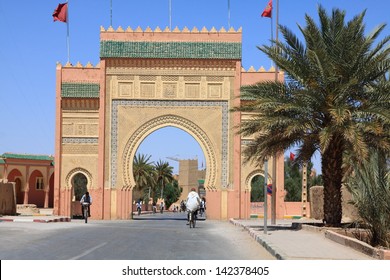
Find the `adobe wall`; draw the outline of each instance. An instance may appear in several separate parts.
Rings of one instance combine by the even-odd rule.
[[[16,202],[15,187],[15,183],[7,183],[2,180],[0,180],[0,215],[16,215]]]
[[[323,192],[323,186],[314,186],[310,188],[310,208],[312,209],[311,214],[311,218],[321,220],[323,220],[324,215],[323,212],[323,204],[324,206],[323,199],[324,201]],[[350,193],[344,185],[342,188],[342,222],[349,222],[357,220],[359,218],[357,210],[354,206],[349,203],[352,198]]]

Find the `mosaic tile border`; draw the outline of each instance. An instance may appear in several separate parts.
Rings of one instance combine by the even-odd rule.
[[[62,144],[98,144],[98,137],[63,137],[62,140]]]

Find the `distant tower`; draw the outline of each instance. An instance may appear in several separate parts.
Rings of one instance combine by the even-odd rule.
[[[179,162],[179,169],[178,184],[183,190],[180,200],[186,199],[188,194],[193,187],[197,189],[199,185],[198,180],[203,179],[204,181],[205,175],[205,170],[198,170],[198,161],[197,157],[194,159],[180,159],[176,157],[166,157],[169,159]]]

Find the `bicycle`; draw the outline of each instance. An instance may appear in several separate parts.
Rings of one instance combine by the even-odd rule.
[[[91,203],[85,202],[82,203],[83,209],[83,213],[85,221],[85,223],[87,223],[89,214],[88,209],[88,208],[90,204]]]
[[[189,211],[189,227],[191,228],[195,228],[197,217],[196,213],[195,212],[197,211]]]
[[[205,211],[205,209],[201,207],[199,210],[200,217],[203,217],[203,215]]]
[[[137,208],[138,215],[141,215],[141,207],[139,205]]]

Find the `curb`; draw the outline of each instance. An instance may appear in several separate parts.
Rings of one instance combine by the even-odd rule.
[[[58,218],[51,218],[47,219],[41,218],[33,218],[35,219],[27,218],[19,218],[15,219],[9,218],[0,218],[0,222],[34,222],[43,223],[62,222],[71,222],[71,219],[68,217],[62,217]]]
[[[373,258],[381,260],[390,260],[390,250],[379,249],[371,246],[366,243],[361,241],[338,233],[331,230],[326,230],[324,234],[325,234],[325,237],[335,242],[340,244],[354,249],[359,252],[363,253]]]
[[[252,228],[239,223],[233,219],[228,220],[235,226],[240,226],[246,230],[254,240],[264,247],[268,252],[278,260],[286,260],[288,259],[287,255],[282,252],[279,248],[270,242],[263,238],[263,234]]]

